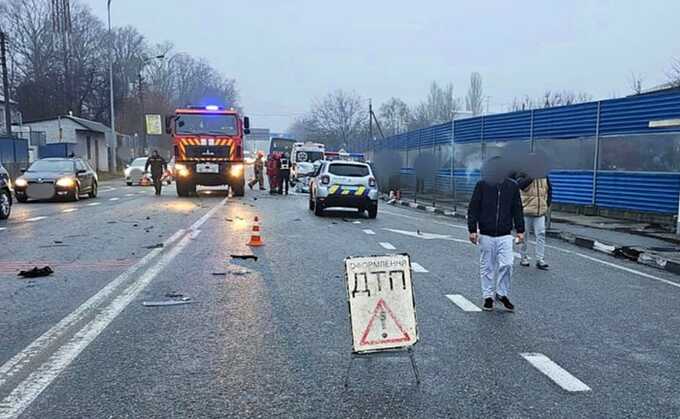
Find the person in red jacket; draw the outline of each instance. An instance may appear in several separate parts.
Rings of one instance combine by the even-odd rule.
[[[267,173],[269,181],[270,189],[270,194],[277,194],[279,186],[279,170],[280,153],[276,152],[269,155],[267,162]]]

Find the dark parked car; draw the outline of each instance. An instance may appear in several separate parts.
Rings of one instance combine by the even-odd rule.
[[[12,203],[12,187],[10,178],[9,174],[5,168],[0,163],[0,219],[7,219],[10,215]]]
[[[74,200],[79,200],[82,194],[87,194],[92,198],[97,197],[98,181],[97,174],[88,163],[78,158],[46,158],[34,162],[15,183],[15,196],[19,202],[25,202],[29,200],[48,200],[58,198],[64,198]]]

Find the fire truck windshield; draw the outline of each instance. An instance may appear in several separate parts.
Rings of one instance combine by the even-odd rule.
[[[186,114],[184,115],[178,115],[176,119],[176,132],[179,134],[201,134],[224,135],[236,135],[238,132],[236,115],[230,115]]]

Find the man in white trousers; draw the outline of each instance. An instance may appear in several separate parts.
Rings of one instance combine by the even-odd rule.
[[[494,309],[494,300],[498,301],[509,311],[514,311],[514,306],[509,299],[514,259],[512,230],[515,228],[519,242],[524,241],[524,221],[519,188],[516,182],[507,177],[502,159],[497,157],[489,160],[482,169],[482,179],[476,185],[468,209],[469,240],[480,247],[480,272],[483,301],[483,310],[490,311]]]

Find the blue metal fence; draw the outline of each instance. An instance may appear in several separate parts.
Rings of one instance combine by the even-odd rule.
[[[467,199],[479,177],[478,167],[466,167],[457,156],[467,145],[479,144],[483,154],[486,144],[498,147],[513,141],[528,141],[532,150],[536,141],[547,142],[587,138],[594,139],[594,154],[589,161],[604,161],[600,153],[617,147],[602,148],[600,139],[620,139],[623,145],[632,136],[655,134],[672,134],[669,138],[656,137],[655,141],[668,145],[663,152],[674,154],[658,160],[677,163],[665,172],[653,171],[646,172],[622,170],[626,167],[600,171],[599,167],[611,168],[612,163],[586,170],[582,167],[566,168],[551,171],[555,202],[627,210],[671,214],[677,212],[680,189],[680,126],[653,128],[649,121],[680,119],[680,92],[622,98],[560,107],[467,118],[408,132],[381,140],[376,145],[376,149],[401,151],[404,159],[401,172],[402,187],[410,188],[417,184],[415,171],[407,166],[414,161],[413,157],[424,150],[431,151],[440,145],[450,148],[452,155],[447,159],[456,159],[458,164],[439,168],[432,179],[424,179],[425,189],[443,198]],[[625,149],[627,162],[636,152],[630,139],[629,149]],[[566,152],[560,148],[559,155],[550,156],[559,162]]]

